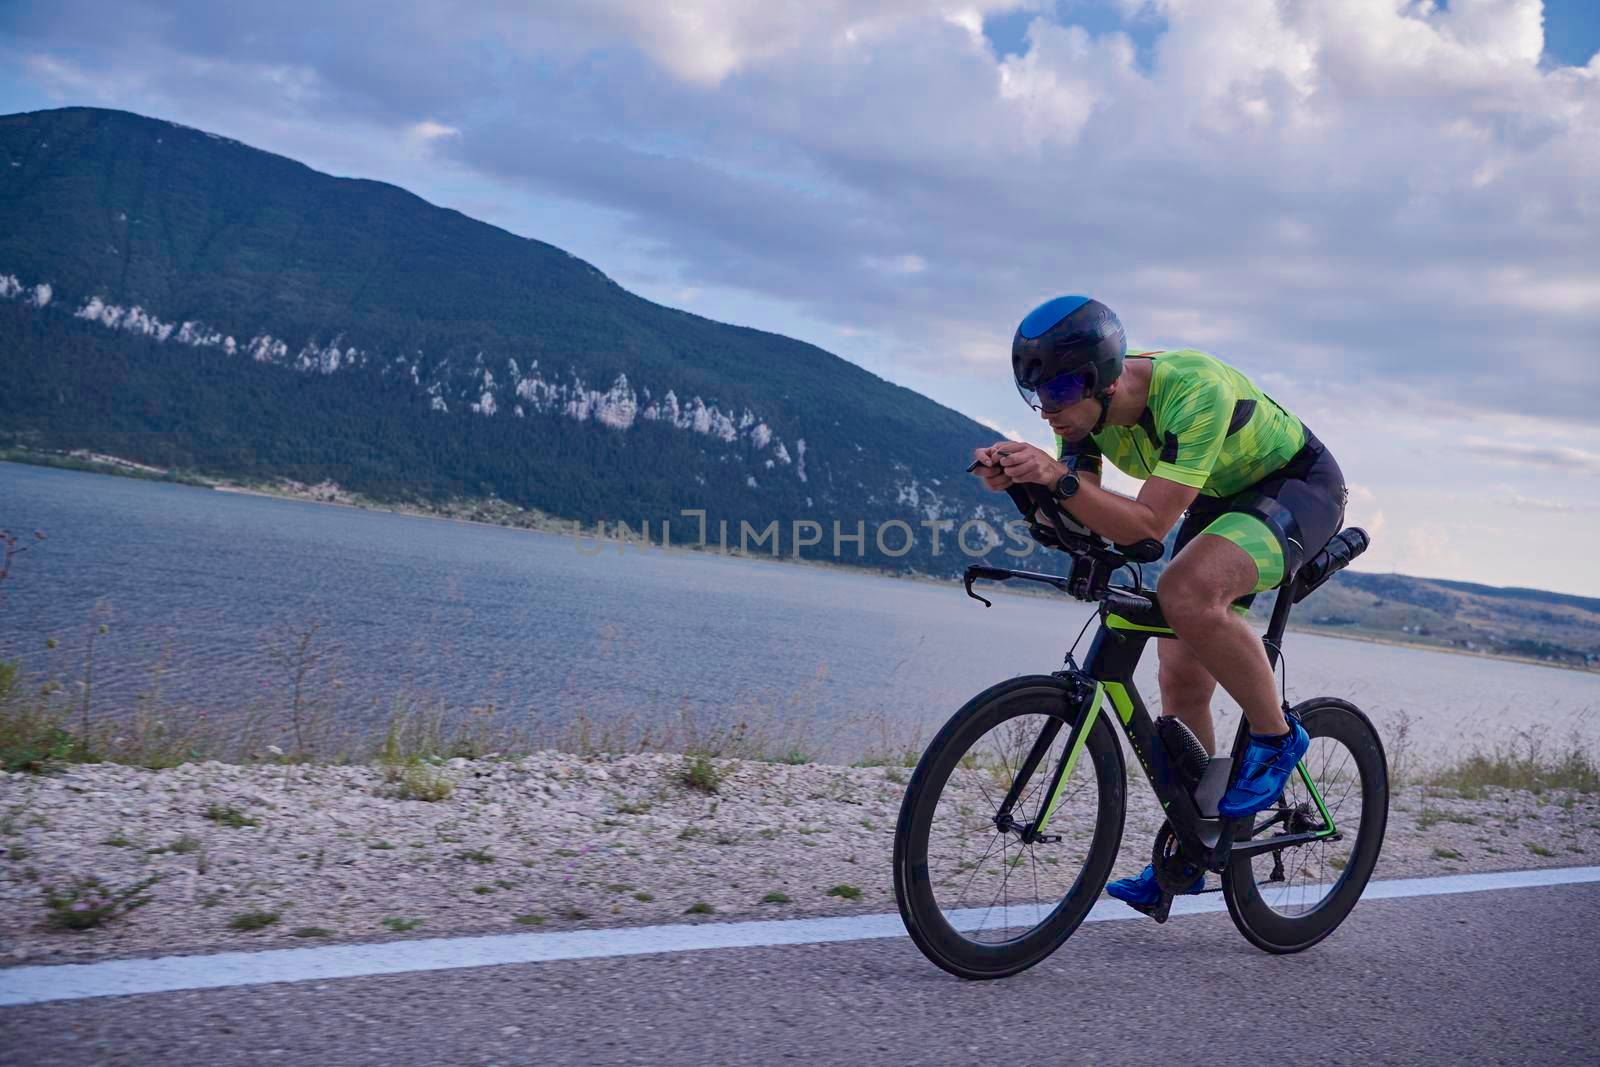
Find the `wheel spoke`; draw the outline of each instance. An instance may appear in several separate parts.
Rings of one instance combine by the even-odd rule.
[[[1271,885],[1271,896],[1263,896],[1261,906],[1286,919],[1304,918],[1319,910],[1345,879],[1345,872],[1357,851],[1364,822],[1366,779],[1362,760],[1343,738],[1349,735],[1314,718],[1308,730],[1312,735],[1312,746],[1302,761],[1310,779],[1292,775],[1281,802],[1286,821],[1283,833],[1297,833],[1309,826],[1327,825],[1318,806],[1318,800],[1341,835],[1339,843],[1323,838],[1288,846],[1277,853],[1276,863],[1281,863],[1285,879],[1275,885],[1267,881],[1275,861],[1271,853],[1251,858],[1250,869],[1265,893]],[[1271,818],[1255,829],[1258,834],[1272,824]]]
[[[962,930],[961,939],[980,945],[1007,943],[1032,936],[1077,883],[1092,852],[1092,842],[1100,821],[1096,816],[1101,799],[1098,770],[1092,758],[1083,759],[1049,811],[1051,841],[1021,842],[1017,830],[1001,833],[992,821],[1006,793],[1017,785],[1015,777],[1053,716],[1029,712],[1003,719],[972,740],[964,752],[950,752],[951,767],[931,819],[926,854],[928,881],[938,909]],[[1013,811],[1020,829],[1040,814],[1071,733],[1063,729],[1041,755],[1030,778],[1019,786]]]

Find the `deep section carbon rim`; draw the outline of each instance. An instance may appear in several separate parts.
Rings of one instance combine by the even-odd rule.
[[[1037,817],[1066,744],[1076,706],[1069,689],[1053,676],[1031,676],[1002,683],[977,696],[950,720],[929,746],[909,784],[897,828],[894,862],[897,901],[912,939],[927,956],[944,969],[967,978],[994,978],[1016,973],[1046,958],[1079,924],[1098,894],[1121,842],[1124,776],[1120,750],[1102,714],[1093,722],[1073,771],[1055,798],[1042,838],[1023,833]],[[1014,827],[997,818],[1012,785],[1020,776],[1019,798],[1013,809]],[[1044,745],[1033,773],[1020,775],[1035,744]]]
[[[1237,927],[1254,945],[1274,953],[1298,952],[1316,943],[1336,929],[1359,900],[1376,864],[1386,828],[1388,801],[1387,763],[1379,736],[1363,713],[1347,701],[1327,697],[1309,700],[1294,708],[1312,741],[1299,769],[1291,776],[1279,804],[1253,816],[1251,840],[1259,842],[1281,835],[1319,832],[1331,822],[1336,834],[1266,853],[1232,858],[1224,877],[1225,899]]]
[[[1098,807],[1099,783],[1093,760],[1082,757],[1051,808],[1044,839],[1025,843],[1019,830],[999,831],[994,818],[1035,741],[1051,720],[1044,714],[1022,714],[1001,722],[978,738],[957,762],[937,800],[929,828],[927,864],[934,897],[944,917],[968,939],[979,944],[997,944],[1023,937],[1040,924],[1066,895],[1083,872],[1091,846]],[[1023,788],[1013,814],[1024,824],[1038,813],[1052,774],[1069,741],[1070,727],[1064,723]]]
[[[1348,745],[1333,736],[1313,736],[1300,768],[1290,778],[1278,805],[1255,815],[1255,826],[1273,823],[1253,836],[1316,831],[1326,825],[1322,810],[1324,806],[1337,833],[1310,843],[1287,848],[1278,853],[1251,856],[1252,876],[1267,905],[1275,914],[1294,919],[1316,910],[1335,891],[1360,840],[1364,807],[1360,767]]]

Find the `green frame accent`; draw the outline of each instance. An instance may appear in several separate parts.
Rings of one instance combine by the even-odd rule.
[[[1119,718],[1125,726],[1131,722],[1134,714],[1134,706],[1125,685],[1119,682],[1109,681],[1105,682],[1097,682],[1097,690],[1103,688],[1109,696]]]
[[[1113,613],[1107,613],[1105,617],[1105,625],[1110,628],[1116,630],[1153,633],[1155,634],[1176,636],[1172,629],[1165,627],[1155,627],[1136,623]]]
[[[1072,742],[1065,767],[1053,791],[1047,801],[1036,828],[1037,832],[1043,832],[1051,818],[1067,781],[1071,778],[1073,771],[1086,744],[1086,740],[1095,723],[1095,717],[1099,712],[1106,687],[1101,683],[1097,682],[1087,713],[1083,717],[1081,726]]]
[[[1326,807],[1320,793],[1310,775],[1303,760],[1297,766],[1297,770],[1311,795],[1327,829],[1317,836],[1321,837],[1331,836],[1338,831],[1331,814]]]
[[[1173,635],[1169,629],[1135,622],[1101,607],[1102,625],[1095,634],[1082,668],[1071,665],[1074,672],[1094,689],[1088,714],[1082,716],[1080,735],[1070,739],[1068,752],[1057,765],[1063,779],[1051,786],[1038,829],[1042,830],[1062,799],[1063,785],[1080,755],[1096,716],[1103,711],[1120,726],[1132,755],[1184,846],[1200,854],[1208,854],[1232,836],[1224,820],[1204,820],[1199,814],[1192,796],[1183,788],[1158,735],[1153,714],[1142,701],[1133,674],[1150,639]],[[1323,829],[1302,835],[1299,840],[1320,840],[1339,832],[1308,768],[1302,763],[1297,768],[1323,820]],[[1227,847],[1254,855],[1274,851],[1266,838],[1261,841],[1231,842]],[[1232,751],[1236,760],[1248,742],[1248,722],[1242,718],[1235,733]]]

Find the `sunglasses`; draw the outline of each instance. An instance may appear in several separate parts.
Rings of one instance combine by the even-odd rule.
[[[1092,393],[1096,377],[1093,368],[1087,367],[1061,374],[1031,388],[1018,384],[1018,391],[1033,410],[1050,413],[1077,403]]]

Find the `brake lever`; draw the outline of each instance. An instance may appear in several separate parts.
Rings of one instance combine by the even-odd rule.
[[[964,574],[964,587],[968,596],[983,603],[985,607],[992,607],[991,601],[974,592],[972,587],[975,580],[980,578],[1000,581],[1004,581],[1011,577],[1011,572],[975,564],[969,566]]]

